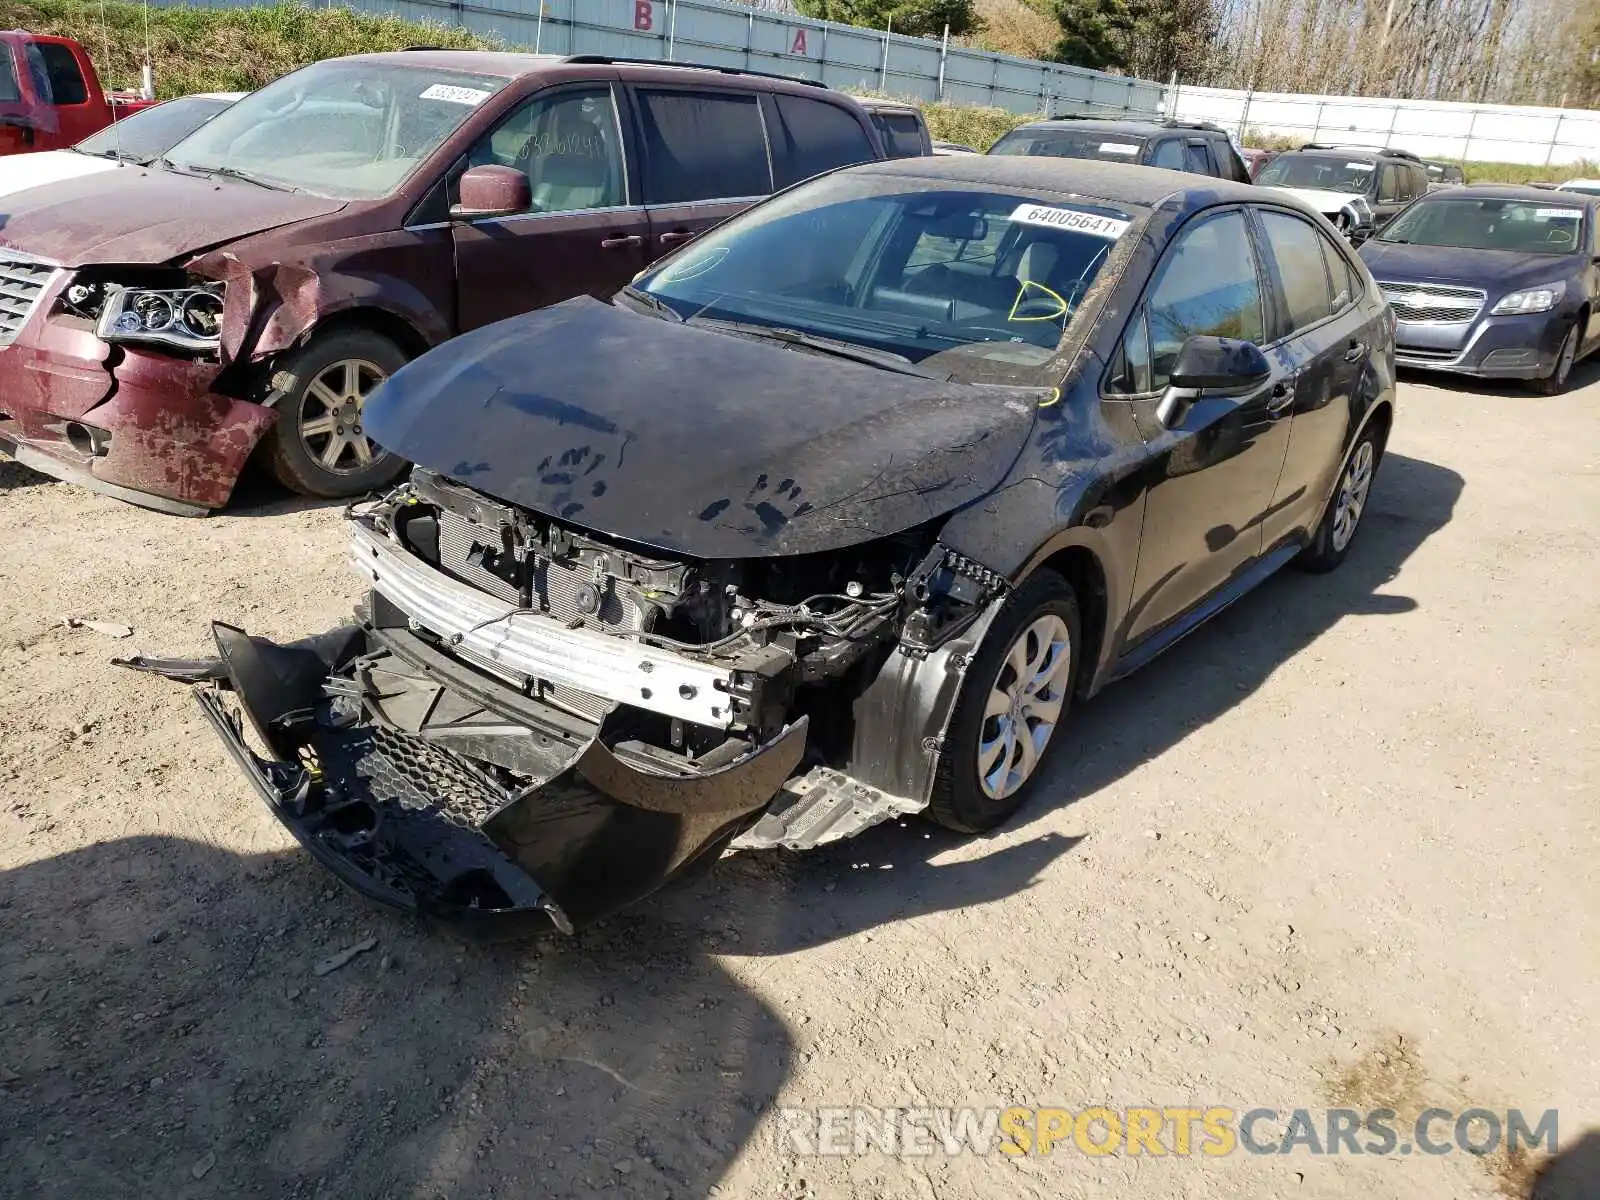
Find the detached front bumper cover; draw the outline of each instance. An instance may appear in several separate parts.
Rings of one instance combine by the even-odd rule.
[[[283,646],[217,623],[218,662],[137,661],[127,664],[178,679],[219,681],[196,692],[200,706],[233,758],[277,818],[317,860],[357,891],[380,903],[446,923],[467,937],[490,939],[574,928],[621,908],[716,854],[763,809],[801,760],[807,736],[804,718],[764,745],[688,774],[668,774],[643,765],[599,725],[581,728],[401,632],[354,625]],[[517,765],[516,776],[480,766],[484,760]],[[246,726],[267,749],[265,757],[250,747]]]

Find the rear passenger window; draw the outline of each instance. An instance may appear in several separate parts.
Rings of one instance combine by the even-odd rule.
[[[921,126],[917,119],[910,114],[873,113],[873,118],[885,144],[885,150],[890,158],[915,157],[923,155]]]
[[[1319,239],[1328,276],[1333,288],[1332,311],[1337,312],[1341,311],[1355,300],[1359,290],[1358,280],[1353,268],[1328,238],[1319,233]]]
[[[1279,336],[1286,336],[1318,322],[1332,314],[1332,300],[1319,232],[1307,222],[1283,213],[1263,212],[1261,217],[1268,244],[1277,266],[1279,279],[1289,311],[1290,328],[1278,330]]]
[[[43,84],[42,95],[50,103],[56,105],[76,105],[85,103],[88,98],[85,82],[77,61],[70,48],[58,43],[42,42],[28,44],[27,51],[31,60],[37,54],[38,64],[32,64],[36,80],[41,76]]]
[[[646,203],[662,204],[761,196],[773,189],[758,101],[754,95],[680,91],[641,90],[637,92],[646,154],[644,185]]]
[[[1186,145],[1185,150],[1186,169],[1193,173],[1210,175],[1215,173],[1206,147],[1203,142],[1197,145],[1192,143]]]
[[[774,184],[781,188],[841,166],[872,160],[875,156],[868,136],[853,114],[838,105],[781,94],[773,96],[778,115],[775,128],[769,130],[772,144]]]
[[[1183,144],[1175,139],[1167,139],[1158,143],[1149,165],[1168,169],[1182,171],[1187,169],[1185,159]]]
[[[1151,359],[1150,391],[1164,388],[1183,343],[1190,337],[1200,335],[1220,336],[1260,343],[1264,340],[1263,306],[1254,249],[1242,214],[1237,211],[1206,219],[1182,232],[1158,271],[1146,305]]]
[[[1378,201],[1383,202],[1393,202],[1399,198],[1399,188],[1396,168],[1390,164],[1381,164],[1379,170]]]

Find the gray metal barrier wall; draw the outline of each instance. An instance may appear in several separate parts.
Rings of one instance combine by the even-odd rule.
[[[911,38],[709,0],[412,0],[341,0],[357,10],[460,26],[518,47],[562,54],[584,53],[708,63],[808,77],[838,88],[866,89],[911,98],[1000,107],[1019,113],[1094,113],[1154,116],[1162,112],[1163,88],[1157,83],[952,46],[946,51],[938,40]],[[251,0],[196,0],[212,6],[246,6]]]

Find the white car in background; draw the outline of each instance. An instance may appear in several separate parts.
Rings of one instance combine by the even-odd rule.
[[[114,123],[67,149],[0,157],[0,195],[7,195],[48,183],[113,170],[124,164],[147,165],[247,93],[241,92],[218,92],[187,95],[144,109]]]
[[[1557,190],[1573,192],[1590,195],[1600,195],[1600,179],[1573,179],[1560,184]]]

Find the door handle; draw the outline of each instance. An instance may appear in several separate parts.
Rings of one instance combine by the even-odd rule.
[[[1352,341],[1347,348],[1343,356],[1345,362],[1352,363],[1359,361],[1367,352],[1367,345],[1359,341]]]
[[[604,239],[600,242],[600,246],[605,249],[613,249],[639,246],[643,244],[644,238],[640,235],[620,235]]]
[[[1290,412],[1294,404],[1295,392],[1295,382],[1293,378],[1278,381],[1273,387],[1266,405],[1266,414],[1271,419],[1276,420]]]
[[[691,240],[697,235],[687,231],[670,231],[660,235],[659,240],[662,245],[674,245]]]

